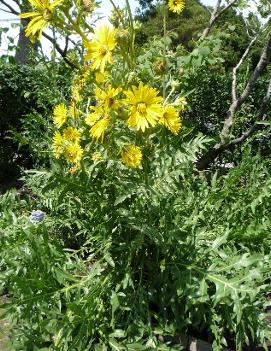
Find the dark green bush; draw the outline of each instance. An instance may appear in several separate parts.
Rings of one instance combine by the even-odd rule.
[[[24,65],[22,66],[14,64],[0,63],[0,136],[1,140],[0,151],[0,181],[10,177],[18,175],[20,166],[30,167],[33,163],[33,147],[39,148],[40,141],[39,136],[45,133],[48,126],[48,121],[51,114],[52,106],[64,98],[69,96],[69,90],[70,72],[64,65],[51,63],[39,63],[36,67]],[[37,132],[37,134],[32,133],[29,139],[24,139],[23,148],[20,148],[20,140],[13,139],[13,133],[18,136],[25,130],[29,135],[31,128]],[[43,117],[36,117],[41,114]],[[37,123],[38,118],[41,120]]]

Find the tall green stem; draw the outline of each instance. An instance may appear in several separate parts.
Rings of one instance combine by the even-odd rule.
[[[88,39],[86,35],[82,32],[79,26],[71,17],[68,11],[69,10],[65,10],[64,12],[66,17],[72,26],[73,28],[76,32],[76,33],[80,35],[84,41],[88,41]]]
[[[166,0],[164,1],[163,10],[163,35],[164,47],[163,58],[166,66],[166,53],[167,49],[166,44],[166,36],[167,30],[166,26],[167,14],[167,7]],[[166,92],[166,67],[165,65],[165,70],[163,74],[163,99],[165,102]]]
[[[113,0],[109,0],[117,14],[118,14],[120,20],[124,28],[125,26],[125,24],[123,20],[123,17],[120,12],[118,8],[115,4]]]
[[[131,47],[130,45],[131,50],[131,54],[133,57],[134,53],[134,33],[133,18],[131,9],[130,5],[129,0],[126,0],[126,5],[128,10],[129,18],[130,35],[131,39]]]

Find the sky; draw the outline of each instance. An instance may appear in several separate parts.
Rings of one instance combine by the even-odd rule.
[[[0,48],[0,55],[4,55],[7,53],[8,41],[9,43],[8,37],[14,38],[15,44],[16,44],[18,37],[19,29],[18,24],[19,26],[19,19],[15,16],[0,10],[0,30],[5,27],[9,28],[7,33],[2,33],[1,37]],[[102,13],[105,16],[109,15],[111,11],[112,7],[109,0],[102,0],[101,7],[98,13]],[[51,43],[47,39],[43,38],[42,41],[42,46],[45,53],[47,55],[51,52]],[[134,0],[130,0],[130,4],[133,12],[138,5],[138,1]],[[216,0],[201,0],[202,3],[206,5],[214,5],[216,2]],[[121,7],[125,6],[125,0],[115,0],[115,3]],[[13,6],[14,1],[10,0],[6,0],[9,4]]]

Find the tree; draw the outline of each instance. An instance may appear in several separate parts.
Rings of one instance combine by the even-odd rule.
[[[193,41],[197,39],[198,35],[202,32],[206,25],[208,20],[208,15],[209,13],[206,7],[201,4],[199,0],[187,0],[185,10],[179,15],[172,13],[168,13],[168,22],[167,29],[169,33],[175,32],[176,36],[173,40],[173,44],[177,45],[181,43],[185,48],[190,49],[193,47]],[[154,6],[152,3],[141,1],[141,14],[139,10],[136,19],[142,23],[142,27],[137,36],[137,43],[140,44],[147,41],[151,37],[155,35],[161,35],[163,31],[163,6],[160,4]],[[193,20],[197,17],[197,21]]]
[[[252,93],[258,80],[266,70],[270,62],[271,56],[271,34],[270,23],[267,21],[265,25],[262,26],[260,33],[257,33],[251,40],[239,61],[232,70],[231,101],[222,128],[219,134],[219,141],[197,160],[197,167],[199,170],[203,170],[209,167],[216,159],[220,155],[226,150],[230,150],[241,144],[261,128],[269,124],[267,120],[270,119],[269,109],[271,94],[271,80],[270,77],[266,85],[266,93],[261,98],[261,103],[258,112],[256,113],[250,126],[245,129],[244,128],[239,136],[232,136],[232,130],[236,121],[237,115]],[[264,44],[256,67],[252,70],[244,84],[242,90],[238,89],[238,72],[242,67],[249,55],[253,46],[258,41],[259,36]],[[203,39],[207,37],[215,21],[210,21],[202,36]],[[266,4],[264,1],[260,4]],[[218,5],[220,1],[218,0]]]

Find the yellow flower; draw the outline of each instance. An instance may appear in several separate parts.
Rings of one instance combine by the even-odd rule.
[[[67,141],[72,142],[76,142],[77,144],[80,140],[81,135],[79,131],[76,128],[72,127],[68,127],[63,130],[63,138]]]
[[[176,135],[178,134],[181,127],[181,119],[176,109],[171,105],[167,105],[164,107],[163,114],[158,122],[161,124],[162,124],[172,132],[172,133]]]
[[[119,87],[120,88],[113,88],[109,85],[106,89],[107,90],[103,90],[97,87],[95,90],[95,93],[96,97],[100,102],[103,106],[105,110],[111,109],[112,110],[116,110],[118,109],[120,105],[120,101],[116,99],[116,96],[123,90]]]
[[[27,18],[32,17],[32,18],[28,24],[25,33],[27,37],[35,36],[39,31],[39,40],[41,37],[43,29],[47,27],[49,25],[52,18],[53,11],[54,9],[62,0],[55,0],[51,3],[50,4],[50,0],[29,0],[30,3],[36,8],[36,12],[31,12],[23,13],[19,16],[22,18]]]
[[[95,73],[95,78],[96,82],[100,84],[101,83],[105,82],[107,78],[107,76],[105,72],[104,73],[98,72]]]
[[[90,130],[90,136],[97,140],[98,141],[100,139],[102,143],[103,141],[105,132],[108,127],[109,123],[109,119],[108,118],[104,118],[94,124]]]
[[[127,166],[132,168],[136,168],[140,166],[142,159],[142,153],[140,148],[134,145],[127,145],[123,147],[121,154],[122,163]]]
[[[54,134],[52,147],[53,151],[54,154],[56,159],[59,159],[61,155],[64,151],[64,141],[59,131],[56,131]]]
[[[180,13],[184,10],[185,6],[185,0],[169,0],[169,1],[168,5],[170,10],[175,13]]]
[[[116,34],[116,30],[107,25],[98,27],[95,31],[95,34],[91,41],[86,43],[87,52],[85,56],[85,60],[92,60],[91,68],[95,70],[99,70],[103,73],[105,69],[107,63],[113,64],[112,51],[116,45],[116,40],[115,38]]]
[[[67,118],[67,110],[65,105],[63,104],[59,104],[54,107],[53,116],[53,123],[58,127],[56,128],[61,128],[62,125],[66,122]]]
[[[66,148],[64,154],[65,158],[70,162],[74,164],[78,164],[81,160],[83,155],[83,150],[79,144],[77,143],[70,143]]]
[[[79,169],[79,165],[77,164],[74,165],[74,166],[69,169],[69,173],[71,174],[75,174]]]
[[[130,115],[128,121],[128,125],[131,127],[136,127],[137,130],[141,130],[144,132],[146,128],[153,127],[156,125],[159,119],[162,114],[162,107],[161,105],[162,97],[157,96],[159,92],[155,89],[148,86],[144,86],[140,83],[139,87],[132,86],[132,90],[124,92],[127,97],[126,102],[131,105],[130,110]]]
[[[75,85],[72,86],[72,99],[75,103],[80,101],[81,99],[80,91],[80,87],[79,86],[75,84]]]
[[[90,126],[93,126],[103,115],[104,114],[102,110],[98,107],[91,106],[93,107],[90,108],[94,111],[92,112],[87,114],[86,118],[85,119],[85,123]]]
[[[94,163],[99,161],[103,159],[101,152],[97,151],[95,152],[94,152],[92,156],[92,160]]]

